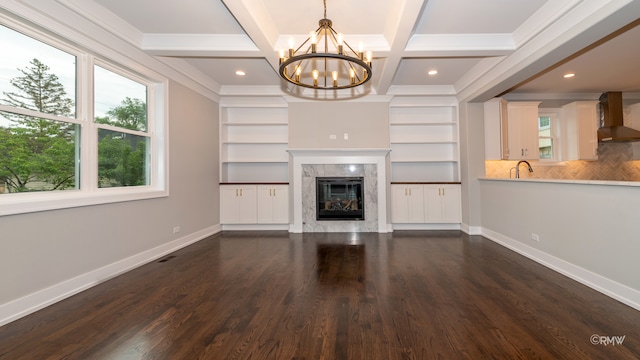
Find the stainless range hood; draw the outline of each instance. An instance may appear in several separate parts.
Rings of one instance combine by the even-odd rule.
[[[621,142],[640,141],[640,131],[624,126],[623,117],[623,113],[622,92],[605,92],[600,97],[600,114],[602,122],[602,127],[598,129],[598,142]]]

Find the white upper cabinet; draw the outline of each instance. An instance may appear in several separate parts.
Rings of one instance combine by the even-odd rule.
[[[565,136],[561,138],[565,143],[565,155],[562,160],[598,160],[597,152],[598,144],[597,132],[598,128],[598,101],[580,101],[567,104],[562,107],[562,117],[561,121],[565,127]]]
[[[541,102],[509,102],[507,105],[507,144],[502,147],[506,149],[507,160],[534,160],[539,159],[539,145],[538,122],[538,107]]]
[[[539,158],[538,106],[541,102],[508,102],[503,99],[496,98],[484,103],[485,147],[485,160],[534,160]]]

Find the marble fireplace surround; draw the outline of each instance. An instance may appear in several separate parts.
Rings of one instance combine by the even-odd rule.
[[[292,205],[293,213],[289,231],[293,233],[312,232],[373,232],[384,233],[391,232],[392,227],[387,220],[387,192],[388,174],[387,159],[390,149],[289,149],[291,167],[290,167],[292,187]],[[316,176],[364,176],[365,216],[365,221],[315,221],[315,180]]]

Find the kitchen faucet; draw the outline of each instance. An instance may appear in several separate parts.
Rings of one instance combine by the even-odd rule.
[[[533,171],[533,169],[528,161],[524,160],[522,160],[518,162],[516,166],[516,178],[519,178],[519,167],[521,163],[525,163],[528,167],[529,172],[532,173]]]

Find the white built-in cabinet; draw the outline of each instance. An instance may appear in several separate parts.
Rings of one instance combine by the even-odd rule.
[[[220,200],[220,220],[221,224],[250,224],[257,223],[257,186],[249,184],[221,185],[220,190],[221,199]]]
[[[424,223],[425,219],[424,214],[424,189],[422,184],[393,184],[391,186],[392,196],[392,223]]]
[[[448,184],[434,184],[432,185],[424,185],[425,222],[430,223],[459,223],[461,220],[461,202],[460,185]]]
[[[221,199],[220,200],[220,212],[221,224],[289,224],[289,194],[288,185],[278,184],[225,184],[220,186]]]
[[[459,137],[457,103],[454,99],[436,100],[412,97],[394,99],[391,103],[389,112],[390,132],[391,205],[391,218],[393,224],[415,224],[460,223],[460,190]]]
[[[461,223],[461,210],[460,185],[456,184],[392,184],[392,222],[399,224],[407,223],[414,224],[445,223]]]
[[[563,160],[598,160],[597,152],[598,144],[597,132],[599,124],[598,113],[598,101],[578,101],[567,104],[562,107],[562,123],[564,124],[566,136],[564,136],[566,156],[563,156]]]
[[[282,98],[274,97],[243,98],[225,97],[220,104],[220,212],[221,224],[289,224],[289,190],[288,181],[289,177],[288,130],[288,105]]]
[[[531,101],[523,102],[508,102],[503,99],[498,98],[485,102],[484,107],[485,145],[485,160],[534,160],[539,159],[538,107],[540,103]]]

